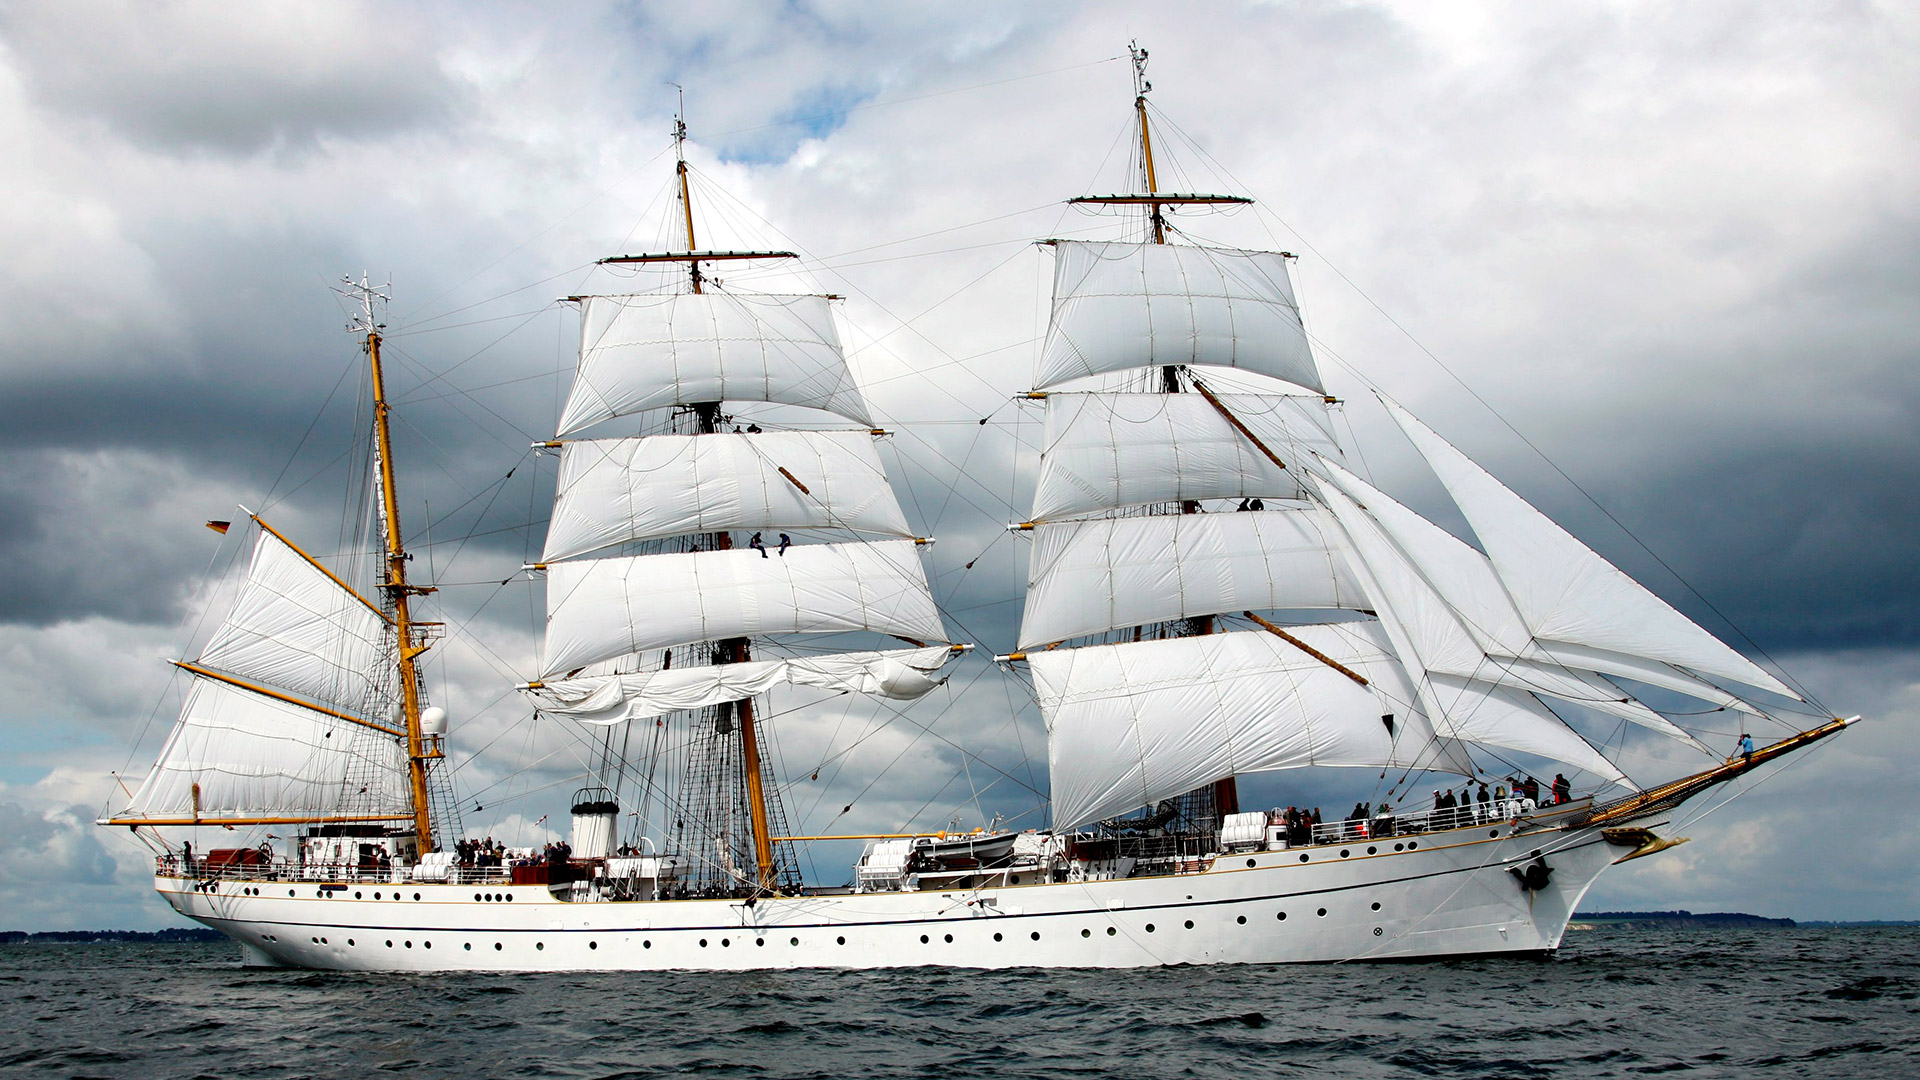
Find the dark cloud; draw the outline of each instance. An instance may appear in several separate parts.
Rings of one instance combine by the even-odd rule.
[[[40,100],[71,115],[100,121],[135,145],[164,153],[252,154],[267,151],[303,154],[330,138],[372,138],[451,118],[459,109],[462,88],[439,65],[405,14],[362,5],[225,7],[207,4],[151,5],[90,0],[76,3],[10,5],[1,24],[19,70]]]

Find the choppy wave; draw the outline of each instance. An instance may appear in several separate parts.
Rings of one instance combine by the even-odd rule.
[[[231,945],[32,945],[0,947],[0,1070],[25,1075],[179,1077],[493,1076],[639,1078],[685,1075],[810,1078],[1157,1077],[1632,1077],[1671,1072],[1698,1078],[1920,1076],[1920,929],[1601,931],[1572,934],[1558,958],[1395,965],[1181,968],[1122,972],[958,971],[376,976],[241,970]]]

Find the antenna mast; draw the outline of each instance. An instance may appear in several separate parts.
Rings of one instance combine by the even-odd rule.
[[[434,588],[409,585],[405,573],[410,557],[405,550],[399,514],[389,426],[390,407],[386,399],[380,350],[384,325],[376,319],[376,305],[391,301],[383,286],[372,287],[364,271],[359,281],[344,277],[345,293],[361,304],[348,330],[364,335],[371,371],[378,476],[381,496],[379,509],[385,544],[385,571],[379,587],[394,609],[398,670],[409,766],[411,800],[418,852],[433,850],[426,772],[428,759],[441,756],[437,744],[430,750],[421,728],[421,697],[417,658],[429,648],[423,626],[411,620],[410,597],[435,592]]]
[[[684,90],[675,83],[679,96],[679,107],[674,119],[673,133],[680,201],[682,206],[687,252],[692,253],[697,251],[688,177],[688,168],[684,153],[684,145],[687,134],[687,126],[684,119]],[[688,259],[692,290],[696,294],[703,293],[701,272],[698,259]]]
[[[1143,177],[1146,194],[1158,193],[1146,105],[1146,94],[1152,90],[1152,84],[1145,76],[1148,52],[1134,41],[1129,43],[1129,53],[1132,63]],[[1166,243],[1162,204],[1154,201],[1150,206],[1150,218],[1154,244]]]

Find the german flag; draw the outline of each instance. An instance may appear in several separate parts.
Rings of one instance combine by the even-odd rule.
[[[230,521],[218,520],[209,520],[205,522],[206,527],[220,534],[225,535],[229,530],[232,524]]]

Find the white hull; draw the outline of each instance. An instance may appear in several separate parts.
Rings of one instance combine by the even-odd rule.
[[[543,886],[291,882],[157,878],[156,887],[179,912],[236,938],[250,961],[316,969],[401,971],[718,970],[818,967],[1136,967],[1175,964],[1403,960],[1555,950],[1578,902],[1599,873],[1628,850],[1608,843],[1597,829],[1523,828],[1500,824],[1393,839],[1339,846],[1221,855],[1206,872],[1172,876],[956,890],[825,895],[790,898],[584,902],[559,901]],[[1538,852],[1554,870],[1546,887],[1530,892],[1510,870],[1531,865]]]

